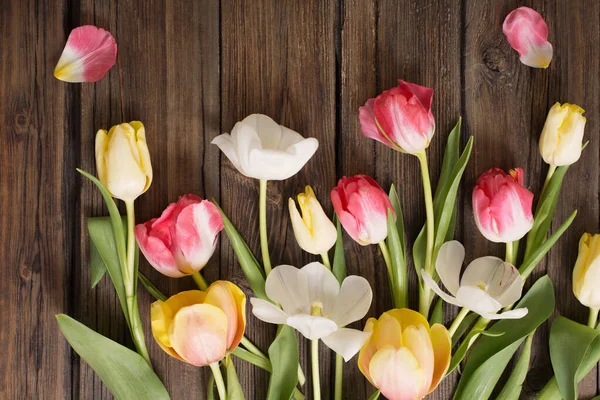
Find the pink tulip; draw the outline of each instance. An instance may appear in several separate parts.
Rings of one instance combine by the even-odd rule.
[[[371,98],[359,110],[359,117],[363,135],[381,142],[394,149],[411,154],[417,153],[428,147],[435,130],[435,120],[431,110],[433,89],[400,80],[398,86],[384,92],[375,98]]]
[[[503,31],[512,48],[518,52],[520,56],[520,61],[525,65],[536,68],[547,68],[553,56],[553,47],[548,41],[548,26],[539,13],[532,9],[527,7],[520,7],[508,14],[503,24]]]
[[[212,203],[197,196],[189,194],[180,197],[177,203],[172,203],[165,209],[160,217],[136,226],[135,233],[138,244],[142,252],[150,264],[157,270],[167,276],[176,278],[192,274],[200,270],[205,266],[215,250],[217,239],[217,234],[224,228],[223,219],[217,207]]]
[[[339,180],[337,187],[332,190],[331,195],[333,206],[341,223],[350,236],[361,245],[376,244],[382,242],[387,236],[387,215],[388,209],[393,209],[388,196],[372,178],[364,175],[357,175],[352,177],[344,177]]]
[[[495,242],[506,243],[521,239],[532,227],[534,222],[532,211],[533,194],[524,187],[523,169],[519,168],[512,170],[507,174],[499,168],[493,168],[481,175],[476,183],[472,197],[473,208],[476,224],[480,231],[488,240]]]

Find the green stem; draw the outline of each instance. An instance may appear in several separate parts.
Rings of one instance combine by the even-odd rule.
[[[148,351],[145,342],[135,289],[137,280],[135,265],[136,244],[135,235],[135,216],[134,201],[126,201],[127,221],[127,244],[126,263],[122,272],[126,295],[127,310],[130,322],[130,327],[133,340],[137,351],[144,359],[150,367],[152,367]]]
[[[470,310],[464,307],[463,307],[455,318],[452,324],[448,330],[451,338],[456,332],[458,328],[464,319],[470,311]]]
[[[391,292],[395,307],[401,308],[403,305],[402,297],[400,293],[397,293],[398,289],[398,284],[397,284],[390,255],[387,245],[384,240],[378,244],[385,262],[389,278]]]
[[[471,329],[469,333],[464,337],[468,337],[471,333],[476,330],[484,330],[490,322],[490,320],[480,317]],[[479,334],[473,336],[470,340],[462,342],[459,347],[454,354],[461,352],[466,352],[472,345],[476,340],[478,338]]]
[[[597,325],[599,309],[590,308],[589,311],[589,315],[588,322],[587,326],[593,329],[595,329]]]
[[[268,372],[272,372],[272,365],[268,359],[265,359],[252,353],[251,352],[240,347],[238,347],[231,353],[239,358],[244,360]]]
[[[261,250],[264,269],[267,276],[271,270],[271,263],[269,253],[268,242],[267,227],[266,214],[267,192],[267,180],[260,180],[259,216],[260,236],[261,246]]]
[[[270,359],[252,343],[249,339],[244,336],[242,337],[241,343],[248,351],[266,360]]]
[[[426,247],[425,270],[433,277],[433,259],[435,231],[435,222],[432,191],[429,173],[427,158],[425,150],[415,153],[420,162],[422,177],[427,220],[426,223],[427,234]],[[420,293],[420,312],[428,319],[429,309],[431,302],[430,290],[426,285],[422,285]]]
[[[207,290],[208,286],[208,284],[199,271],[198,271],[196,272],[195,272],[191,275],[197,286],[203,291]]]
[[[331,270],[331,265],[329,257],[327,252],[325,252],[321,254],[321,256],[323,263],[327,268]]]
[[[219,395],[220,400],[227,400],[227,396],[226,392],[225,383],[219,366],[219,362],[215,362],[210,364],[209,365],[213,374]]]
[[[547,174],[541,193],[542,194],[543,194],[551,180],[551,179],[557,168],[557,166],[551,165],[550,164]]]
[[[515,242],[510,242],[506,243],[506,246],[505,261],[515,266],[518,253],[518,241],[513,241]]]
[[[311,341],[311,351],[312,373],[313,395],[313,400],[320,400],[321,398],[320,386],[319,367],[319,339],[315,339]]]
[[[342,400],[343,384],[343,358],[340,354],[336,354],[335,367],[335,383],[334,400]]]

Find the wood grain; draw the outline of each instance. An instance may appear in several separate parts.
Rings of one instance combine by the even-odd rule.
[[[329,195],[338,178],[361,173],[374,176],[385,189],[396,183],[404,209],[410,247],[424,221],[425,213],[417,158],[398,153],[361,135],[357,110],[367,99],[395,85],[398,78],[435,88],[433,107],[437,130],[428,152],[434,188],[447,135],[459,116],[463,116],[462,144],[473,134],[476,145],[461,188],[457,238],[467,245],[467,259],[485,255],[504,255],[502,246],[489,243],[478,232],[473,221],[470,197],[475,178],[491,167],[524,167],[529,189],[538,194],[547,169],[538,154],[538,139],[548,110],[556,101],[577,103],[586,109],[588,147],[567,175],[552,230],[576,208],[580,212],[574,224],[536,270],[529,283],[548,272],[557,290],[556,313],[584,323],[588,311],[571,294],[571,274],[581,233],[600,231],[600,146],[598,135],[600,112],[600,4],[594,1],[508,0],[503,2],[466,0],[255,0],[251,1],[223,0],[58,0],[0,1],[0,89],[0,112],[5,126],[0,135],[0,258],[5,264],[0,270],[0,341],[9,345],[0,361],[0,397],[8,399],[108,399],[112,396],[90,368],[74,354],[57,329],[54,315],[63,311],[118,342],[132,346],[114,290],[107,278],[91,291],[86,218],[107,214],[101,198],[94,186],[77,175],[76,166],[95,173],[93,151],[95,131],[124,121],[141,120],[146,127],[155,178],[151,189],[136,202],[138,222],[158,216],[168,203],[189,192],[217,200],[259,257],[258,219],[258,181],[243,177],[210,141],[251,113],[265,113],[289,128],[319,140],[319,151],[300,173],[287,181],[268,183],[268,223],[272,263],[300,266],[317,259],[300,251],[288,222],[287,201],[310,183],[328,213],[332,212]],[[89,23],[108,29],[119,43],[118,64],[98,83],[77,85],[57,81],[51,73],[72,28]],[[522,4],[535,8],[546,18],[555,53],[548,70],[535,70],[522,65],[502,34],[501,25],[508,12]],[[150,296],[140,289],[139,297],[149,349],[157,371],[174,399],[205,399],[208,372],[176,361],[162,352],[151,337],[149,323]],[[369,317],[391,308],[384,263],[376,246],[361,247],[345,235],[348,272],[366,277],[377,292]],[[522,398],[533,398],[552,374],[548,352],[549,321],[535,333],[532,367],[525,384]],[[222,235],[217,252],[204,272],[208,280],[230,279],[251,294],[226,236]],[[247,399],[265,398],[269,374],[236,360],[236,367]],[[344,399],[365,399],[374,391],[351,360],[344,369]],[[166,279],[143,261],[139,268],[167,295],[195,287],[190,279]],[[265,352],[275,333],[274,328],[249,316],[247,336]],[[333,398],[333,354],[322,346],[320,366],[324,400]],[[580,385],[580,397],[586,400],[598,394],[600,378],[594,371]],[[429,399],[451,399],[458,376],[454,373]],[[299,336],[302,365],[310,377],[309,345]],[[445,307],[446,323],[456,312],[455,307]],[[310,378],[302,390],[310,400],[312,389]],[[409,265],[412,287],[416,288],[416,276]],[[413,289],[410,304],[417,306]]]

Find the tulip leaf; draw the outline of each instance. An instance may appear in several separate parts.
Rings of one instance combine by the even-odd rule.
[[[92,241],[90,241],[90,263],[91,271],[90,269],[91,286],[92,290],[104,276],[107,270],[105,265],[96,247]]]
[[[388,210],[387,220],[388,236],[386,241],[389,251],[391,261],[392,277],[393,282],[391,282],[392,291],[394,302],[394,306],[397,308],[404,308],[408,307],[408,284],[407,269],[399,234],[394,216],[391,210]]]
[[[435,305],[431,314],[429,322],[430,326],[437,323],[442,324],[443,324],[443,301],[440,297]]]
[[[399,236],[402,253],[402,258],[403,256],[406,264],[406,253],[405,230],[403,212],[401,207],[399,198],[394,184],[392,184],[390,190],[389,194],[389,198],[396,215],[396,225]]]
[[[468,345],[464,346],[460,346],[452,357],[449,368],[446,374],[448,375],[451,374],[464,358],[469,350],[469,346]],[[467,336],[464,340],[465,343],[476,340],[477,337],[482,336],[498,337],[503,335],[503,332],[493,332],[485,331],[485,329],[473,329]]]
[[[534,332],[532,332],[527,338],[524,345],[518,360],[512,371],[510,376],[499,395],[497,396],[496,400],[519,400],[522,389],[529,367],[531,353],[531,349]]]
[[[454,347],[459,341],[462,336],[466,333],[469,328],[475,321],[479,316],[478,314],[471,312],[462,320],[452,337],[452,347]]]
[[[213,374],[211,372],[207,385],[207,400],[215,400],[215,393],[214,395],[215,387],[215,379]]]
[[[368,400],[375,400],[379,399],[380,395],[380,391],[378,390],[372,394],[369,398]]]
[[[578,378],[581,374],[582,364],[585,357],[593,352],[594,347],[597,347],[599,343],[600,331],[575,322],[563,317],[559,316],[554,321],[551,328],[549,343],[551,360],[560,392],[564,400],[573,400],[577,399],[577,388]]]
[[[271,373],[272,369],[271,364],[269,360],[259,356],[239,346],[232,352],[233,355],[258,367]]]
[[[238,261],[255,296],[265,300],[270,301],[267,297],[265,291],[265,278],[258,262],[241,236],[224,212],[215,200],[213,198],[213,203],[217,206],[224,220],[224,228]]]
[[[286,325],[281,325],[278,334],[268,349],[269,357],[271,361],[272,371],[267,394],[267,400],[277,400],[290,399],[293,397],[295,389],[298,383],[298,365],[299,361],[298,350],[298,343],[294,329]]]
[[[138,273],[138,278],[139,280],[147,291],[157,300],[165,301],[167,300],[167,296],[162,293],[146,276],[141,273]]]
[[[334,220],[336,224],[337,228],[337,238],[334,250],[334,258],[332,266],[332,271],[337,280],[341,284],[347,275],[345,259],[343,237],[342,232],[342,228],[340,223],[336,216],[334,216]]]
[[[241,385],[240,385],[238,377],[231,357],[227,357],[224,361],[225,369],[226,367],[227,400],[243,400],[245,399]]]
[[[169,394],[160,380],[151,368],[139,354],[105,337],[66,315],[60,314],[56,316],[60,329],[74,350],[89,364],[116,399],[125,400],[142,400],[151,399],[155,400],[170,399]]]
[[[471,351],[455,395],[455,400],[469,400],[474,399],[483,400],[488,399],[501,375],[522,342],[552,314],[555,304],[554,288],[550,279],[547,275],[537,280],[517,305],[518,308],[528,308],[528,314],[520,319],[504,319],[497,322],[489,329],[487,333],[495,333],[504,332],[504,334],[496,337],[484,336],[476,342]]]

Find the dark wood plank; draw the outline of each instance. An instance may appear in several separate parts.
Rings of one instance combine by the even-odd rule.
[[[73,242],[75,195],[77,189],[74,180],[64,179],[64,171],[73,169],[76,156],[68,110],[73,106],[73,93],[68,85],[55,79],[52,73],[68,33],[64,29],[70,18],[67,1],[3,1],[0,5],[1,56],[0,83],[0,114],[3,119],[0,152],[0,257],[2,264],[0,271],[0,305],[1,309],[0,338],[5,345],[0,362],[0,397],[6,399],[71,398],[71,352],[67,343],[61,336],[54,315],[67,311],[71,288],[69,275],[73,260]]]

